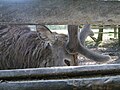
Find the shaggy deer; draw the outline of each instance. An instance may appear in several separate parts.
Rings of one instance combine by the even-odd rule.
[[[41,26],[41,28],[36,28],[38,29],[37,31],[39,32],[33,31],[31,31],[30,28],[29,28],[25,26],[0,26],[0,69],[8,69],[25,68],[32,68],[45,67],[60,66],[64,66],[66,65],[64,61],[64,59],[70,60],[74,57],[73,56],[66,52],[65,48],[65,44],[67,40],[67,36],[65,35],[54,33],[50,32],[48,29],[43,26]],[[43,32],[42,28],[43,30],[44,27],[44,32]]]
[[[99,54],[92,51],[88,49],[81,43],[82,39],[78,38],[80,37],[80,31],[78,35],[78,31],[76,30],[73,33],[72,29],[77,29],[79,27],[69,25],[68,32],[69,37],[66,36],[66,35],[54,33],[52,32],[47,28],[43,26],[38,27],[37,30],[38,31],[31,31],[30,28],[29,28],[25,26],[10,25],[8,26],[0,26],[0,69],[7,69],[26,68],[31,68],[46,67],[59,66],[72,65],[78,65],[78,62],[77,62],[73,60],[77,59],[76,55],[79,53],[80,53],[89,58],[93,60],[101,62],[109,60],[111,58],[108,56]],[[83,41],[85,40],[83,37]],[[81,37],[83,35],[82,33]]]

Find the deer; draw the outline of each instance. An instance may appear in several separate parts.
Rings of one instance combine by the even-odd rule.
[[[41,26],[37,28],[37,31],[31,31],[29,27],[25,26],[13,25],[3,26],[5,25],[1,26],[0,27],[0,69],[15,69],[32,68],[46,67],[63,66],[67,66],[67,65],[64,61],[65,59],[70,61],[73,57],[71,54],[67,53],[67,52],[65,49],[65,44],[67,40],[67,35],[59,34],[51,32],[49,29],[44,26],[41,25]]]
[[[78,62],[76,61],[78,53],[79,53],[93,60],[100,62],[106,61],[110,59],[110,57],[106,55],[102,55],[94,52],[90,50],[81,43],[80,34],[80,33],[82,33],[77,30],[72,31],[72,29],[76,29],[79,27],[75,26],[68,26],[68,36],[63,34],[58,34],[50,31],[47,27],[43,26],[39,26],[37,29],[37,31],[31,31],[29,27],[25,26],[13,25],[2,25],[4,26],[0,26],[0,69],[13,69],[32,68],[46,67],[61,66],[71,66],[78,65]],[[84,42],[84,40],[86,39],[82,38]],[[72,46],[72,50],[71,48]]]

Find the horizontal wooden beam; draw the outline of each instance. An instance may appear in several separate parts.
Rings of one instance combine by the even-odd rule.
[[[14,80],[27,79],[37,79],[35,78],[44,79],[52,79],[50,78],[54,79],[58,78],[79,77],[90,77],[94,76],[95,77],[100,76],[104,75],[103,76],[107,75],[111,76],[109,75],[120,75],[120,64],[109,64],[107,65],[95,65],[75,66],[65,67],[61,67],[41,68],[27,69],[23,69],[7,70],[0,70],[0,79],[5,80],[12,80],[16,79]]]
[[[4,81],[0,82],[0,90],[119,90],[120,88],[120,76],[107,76],[109,77],[105,76],[107,77],[90,78],[83,78],[79,79],[81,78],[77,79],[79,78],[71,79],[62,79],[60,80],[61,79],[53,80],[40,80],[24,81]]]
[[[63,24],[76,25],[88,23],[99,25],[97,24],[104,24],[109,25],[113,24],[117,25],[120,24],[120,2],[117,0],[95,0],[0,0],[0,24]]]

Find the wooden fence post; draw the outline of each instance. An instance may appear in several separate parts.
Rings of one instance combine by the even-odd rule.
[[[103,39],[103,28],[100,28],[99,31],[98,35],[95,46],[97,47],[101,42]],[[100,26],[98,27],[102,27],[104,26]]]
[[[120,47],[120,24],[118,27],[118,41]]]

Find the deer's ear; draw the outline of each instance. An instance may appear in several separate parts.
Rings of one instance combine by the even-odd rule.
[[[45,35],[49,35],[52,34],[52,33],[49,28],[48,28],[45,26],[41,25],[37,25],[36,27],[36,31],[41,33]]]
[[[64,63],[68,66],[70,66],[70,61],[68,59],[64,59]]]
[[[54,41],[54,33],[50,31],[50,29],[45,26],[41,25],[37,25],[36,28],[37,33],[38,32],[43,36],[47,38],[49,38],[50,41]]]

